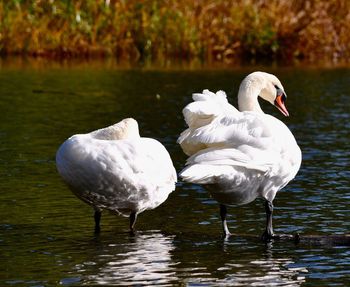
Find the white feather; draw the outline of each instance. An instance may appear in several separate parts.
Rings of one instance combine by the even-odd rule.
[[[271,201],[275,198],[276,192],[285,186],[290,180],[294,178],[301,164],[301,152],[290,130],[279,120],[262,112],[256,98],[263,89],[265,98],[271,102],[274,102],[268,98],[270,94],[264,90],[271,79],[278,81],[278,85],[282,87],[277,78],[269,74],[257,72],[247,77],[241,84],[239,99],[240,104],[245,108],[245,112],[240,112],[227,102],[226,94],[221,91],[215,94],[205,89],[202,94],[193,94],[194,101],[186,106],[183,111],[188,127],[180,136],[178,140],[184,152],[190,156],[186,163],[186,168],[179,174],[184,181],[206,185],[212,194],[219,202],[229,204],[242,204],[250,202],[259,196]]]
[[[143,138],[139,136],[137,122],[131,119],[126,119],[115,125],[86,134],[74,135],[63,143],[56,154],[57,169],[64,180],[72,190],[75,195],[98,210],[105,209],[118,213],[126,215],[131,212],[139,213],[147,209],[152,209],[163,203],[174,189],[177,178],[170,156],[162,144],[152,138]]]

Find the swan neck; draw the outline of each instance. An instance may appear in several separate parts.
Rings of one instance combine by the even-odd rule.
[[[238,96],[238,106],[240,111],[251,111],[263,113],[258,100],[258,97],[261,90],[257,84],[258,83],[250,81],[246,79],[245,79],[240,86]]]

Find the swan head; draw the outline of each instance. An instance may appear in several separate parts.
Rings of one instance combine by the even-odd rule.
[[[139,138],[140,136],[137,121],[132,118],[126,118],[115,124],[108,127],[97,130],[90,133],[91,136],[96,139],[107,140],[117,140],[128,139]]]
[[[117,139],[125,139],[138,138],[140,137],[139,132],[138,124],[136,120],[132,118],[127,118],[114,125],[115,129],[115,131],[114,132]]]
[[[278,108],[283,115],[290,116],[285,105],[287,97],[283,87],[279,79],[274,75],[268,73],[262,72],[254,72],[250,74],[243,80],[239,90],[239,94],[238,98],[240,110],[261,110],[257,100],[258,96],[267,101]]]

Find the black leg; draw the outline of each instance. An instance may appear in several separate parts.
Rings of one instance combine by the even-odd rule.
[[[223,232],[225,237],[227,237],[231,235],[227,226],[226,217],[227,213],[227,209],[225,205],[224,204],[220,204],[220,215],[222,223]]]
[[[137,213],[135,212],[131,212],[130,215],[130,233],[131,235],[135,235],[135,232],[134,228],[136,221],[137,217]]]
[[[95,210],[94,216],[95,224],[95,233],[99,233],[100,231],[100,223],[101,215],[101,211]]]
[[[261,238],[262,238],[263,241],[270,241],[274,236],[272,222],[273,207],[273,203],[269,201],[266,200],[265,203],[266,221],[266,228]]]

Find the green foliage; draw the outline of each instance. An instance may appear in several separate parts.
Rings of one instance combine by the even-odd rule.
[[[204,60],[233,60],[245,58],[291,60],[297,58],[315,61],[319,59],[337,61],[348,59],[350,52],[350,1],[344,0],[263,0],[259,1],[249,0],[197,0],[193,1],[181,0],[176,1],[164,0],[9,0],[0,2],[0,54],[21,54],[39,56],[100,56],[113,55],[120,59],[138,60],[143,59],[184,58],[200,58]]]

